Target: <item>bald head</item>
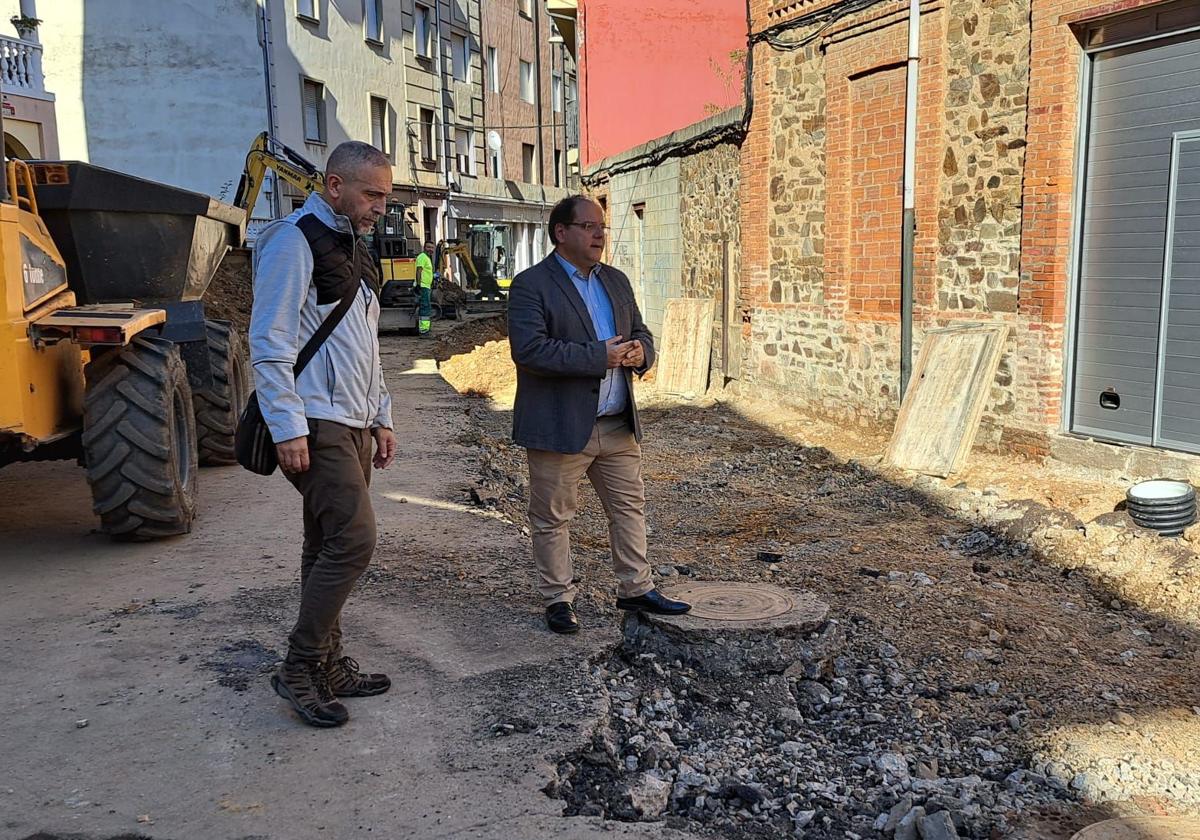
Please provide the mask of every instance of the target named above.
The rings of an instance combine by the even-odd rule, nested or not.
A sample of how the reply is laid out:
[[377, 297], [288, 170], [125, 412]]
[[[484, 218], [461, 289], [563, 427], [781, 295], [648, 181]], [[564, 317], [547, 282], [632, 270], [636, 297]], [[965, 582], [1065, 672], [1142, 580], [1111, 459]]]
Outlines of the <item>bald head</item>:
[[390, 160], [377, 148], [361, 141], [349, 141], [338, 145], [329, 156], [326, 166], [324, 194], [326, 200], [336, 212], [347, 217], [354, 228], [360, 233], [368, 233], [386, 209], [386, 201], [392, 190], [392, 172]]

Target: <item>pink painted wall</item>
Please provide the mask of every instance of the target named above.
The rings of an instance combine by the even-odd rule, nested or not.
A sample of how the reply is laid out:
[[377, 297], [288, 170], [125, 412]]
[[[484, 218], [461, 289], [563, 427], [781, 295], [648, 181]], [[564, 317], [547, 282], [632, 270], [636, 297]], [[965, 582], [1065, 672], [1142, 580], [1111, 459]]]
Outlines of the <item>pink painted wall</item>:
[[743, 101], [742, 65], [746, 41], [746, 0], [580, 0], [579, 56], [580, 140], [583, 167], [704, 119]]

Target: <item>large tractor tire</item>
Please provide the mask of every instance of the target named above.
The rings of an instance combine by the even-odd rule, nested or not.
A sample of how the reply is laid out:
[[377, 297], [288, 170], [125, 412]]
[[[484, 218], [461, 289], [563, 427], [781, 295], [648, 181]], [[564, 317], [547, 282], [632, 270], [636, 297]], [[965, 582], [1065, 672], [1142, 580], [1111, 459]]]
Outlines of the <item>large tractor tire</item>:
[[190, 532], [195, 514], [198, 470], [193, 402], [185, 366], [177, 347], [169, 341], [153, 337], [137, 337], [125, 348], [104, 353], [88, 366], [84, 408], [83, 448], [88, 480], [103, 530], [119, 541], [141, 541]]
[[241, 337], [236, 328], [228, 321], [206, 320], [207, 341], [213, 381], [213, 388], [194, 391], [193, 395], [196, 414], [199, 463], [204, 466], [237, 464], [234, 445], [237, 424], [248, 399], [250, 380]]

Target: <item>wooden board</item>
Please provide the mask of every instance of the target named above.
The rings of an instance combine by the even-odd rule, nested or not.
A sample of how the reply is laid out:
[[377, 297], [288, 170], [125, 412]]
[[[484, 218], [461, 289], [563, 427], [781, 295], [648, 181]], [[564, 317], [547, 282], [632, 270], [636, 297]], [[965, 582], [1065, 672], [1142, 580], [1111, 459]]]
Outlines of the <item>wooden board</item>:
[[726, 380], [741, 379], [742, 343], [742, 325], [738, 310], [739, 291], [738, 286], [738, 276], [734, 265], [733, 246], [729, 240], [723, 240], [722, 276], [723, 288], [722, 339], [722, 356], [723, 372]]
[[659, 387], [664, 393], [699, 396], [707, 390], [712, 339], [715, 303], [712, 298], [696, 299], [669, 299], [666, 305], [661, 345], [658, 349], [658, 368], [656, 379]]
[[887, 462], [904, 469], [945, 477], [958, 470], [972, 447], [1002, 354], [1008, 329], [1005, 324], [973, 323], [927, 331], [925, 335], [885, 458]]

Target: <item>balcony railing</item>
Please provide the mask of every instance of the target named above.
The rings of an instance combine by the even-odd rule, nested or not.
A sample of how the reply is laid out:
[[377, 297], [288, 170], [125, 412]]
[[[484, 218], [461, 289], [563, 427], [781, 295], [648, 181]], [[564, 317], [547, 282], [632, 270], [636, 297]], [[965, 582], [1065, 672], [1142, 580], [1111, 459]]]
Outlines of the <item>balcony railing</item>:
[[6, 36], [0, 36], [0, 85], [5, 91], [20, 95], [47, 98], [42, 65], [42, 45]]

